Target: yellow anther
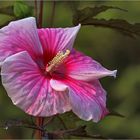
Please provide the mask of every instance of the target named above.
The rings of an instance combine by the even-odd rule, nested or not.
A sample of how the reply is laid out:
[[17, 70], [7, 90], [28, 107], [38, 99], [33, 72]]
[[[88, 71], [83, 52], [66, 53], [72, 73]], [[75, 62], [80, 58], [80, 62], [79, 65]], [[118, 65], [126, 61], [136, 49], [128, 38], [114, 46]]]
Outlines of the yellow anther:
[[53, 59], [49, 62], [47, 68], [46, 66], [46, 71], [49, 72], [54, 70], [54, 68], [55, 68], [62, 63], [65, 59], [70, 53], [70, 50], [66, 50], [66, 52], [59, 51]]

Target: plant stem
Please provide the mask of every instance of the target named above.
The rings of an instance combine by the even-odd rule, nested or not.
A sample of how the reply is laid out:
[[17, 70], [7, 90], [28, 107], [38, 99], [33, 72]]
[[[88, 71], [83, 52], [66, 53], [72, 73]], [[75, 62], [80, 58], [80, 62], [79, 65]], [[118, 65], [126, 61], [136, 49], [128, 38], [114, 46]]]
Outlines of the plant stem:
[[[42, 117], [36, 117], [36, 126], [40, 128], [42, 128], [44, 122], [44, 118]], [[36, 130], [35, 134], [35, 138], [38, 139], [40, 139], [41, 140], [43, 135], [43, 131], [42, 133], [41, 129], [39, 130], [40, 129]]]
[[52, 1], [52, 10], [50, 22], [50, 27], [53, 27], [53, 25], [55, 14], [55, 9], [56, 5], [55, 7], [56, 2], [54, 1]]
[[38, 25], [40, 29], [42, 26], [43, 13], [43, 0], [40, 0], [40, 7], [39, 18], [39, 22]]

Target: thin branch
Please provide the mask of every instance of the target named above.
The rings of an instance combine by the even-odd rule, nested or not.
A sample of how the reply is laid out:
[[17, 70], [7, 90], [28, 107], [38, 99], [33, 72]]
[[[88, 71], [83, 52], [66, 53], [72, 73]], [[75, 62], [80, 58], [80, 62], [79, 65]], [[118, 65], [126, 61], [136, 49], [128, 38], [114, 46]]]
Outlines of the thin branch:
[[43, 27], [42, 26], [43, 14], [43, 0], [40, 0], [40, 6], [39, 19], [39, 28]]
[[37, 130], [44, 132], [42, 131], [45, 131], [43, 128], [35, 126], [18, 126], [21, 127], [29, 128]]
[[35, 130], [44, 131], [46, 130], [40, 127], [38, 127], [34, 125], [33, 126], [29, 125], [17, 125], [11, 126], [5, 125], [1, 125], [0, 128], [7, 129], [10, 127], [21, 127], [34, 129]]
[[31, 139], [33, 139], [35, 135], [35, 128], [32, 132], [31, 137]]

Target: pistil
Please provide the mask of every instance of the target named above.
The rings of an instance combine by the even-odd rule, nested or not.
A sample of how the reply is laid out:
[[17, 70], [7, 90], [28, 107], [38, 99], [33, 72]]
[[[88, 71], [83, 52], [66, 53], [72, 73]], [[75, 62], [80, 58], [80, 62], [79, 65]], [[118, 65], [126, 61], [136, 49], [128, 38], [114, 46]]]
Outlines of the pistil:
[[65, 59], [66, 58], [67, 58], [70, 53], [70, 50], [66, 50], [65, 52], [59, 51], [56, 55], [48, 64], [46, 68], [46, 72], [50, 72], [54, 71], [54, 69], [60, 65]]

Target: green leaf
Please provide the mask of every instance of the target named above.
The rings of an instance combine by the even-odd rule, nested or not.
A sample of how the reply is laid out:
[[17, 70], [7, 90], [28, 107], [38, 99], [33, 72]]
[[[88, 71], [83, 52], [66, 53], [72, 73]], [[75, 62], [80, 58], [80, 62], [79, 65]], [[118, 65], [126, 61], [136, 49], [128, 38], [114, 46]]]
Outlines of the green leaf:
[[76, 25], [80, 22], [81, 23], [88, 19], [93, 17], [99, 14], [99, 13], [104, 12], [110, 9], [115, 9], [119, 10], [126, 11], [126, 10], [116, 7], [110, 6], [103, 6], [105, 5], [98, 7], [91, 8], [93, 7], [87, 7], [81, 10], [76, 10], [76, 11], [73, 16], [73, 24]]
[[21, 1], [18, 1], [14, 3], [14, 13], [16, 17], [21, 18], [27, 17], [32, 15], [32, 8], [27, 5]]
[[11, 21], [15, 19], [16, 18], [10, 15], [4, 14], [0, 14], [0, 20], [1, 18], [0, 23], [0, 28], [1, 28], [6, 25]]

